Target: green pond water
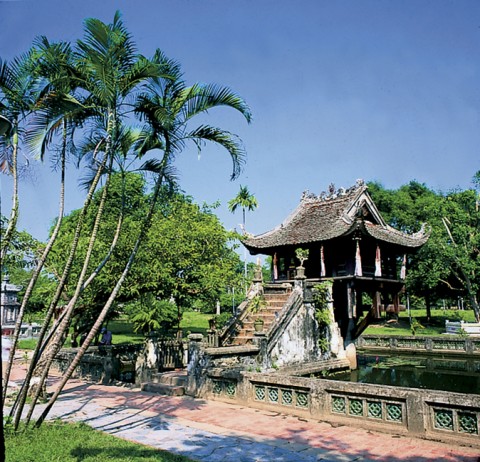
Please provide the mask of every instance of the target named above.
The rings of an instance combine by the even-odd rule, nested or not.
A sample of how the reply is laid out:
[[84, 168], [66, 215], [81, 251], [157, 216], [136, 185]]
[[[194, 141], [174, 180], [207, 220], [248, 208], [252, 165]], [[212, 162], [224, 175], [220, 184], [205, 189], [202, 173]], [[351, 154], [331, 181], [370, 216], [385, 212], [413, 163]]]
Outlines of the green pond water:
[[368, 354], [358, 355], [358, 369], [354, 371], [337, 373], [329, 375], [325, 378], [336, 380], [414, 388], [439, 390], [470, 394], [480, 394], [480, 360], [471, 358], [467, 359], [461, 359], [445, 357], [403, 356], [388, 357]]

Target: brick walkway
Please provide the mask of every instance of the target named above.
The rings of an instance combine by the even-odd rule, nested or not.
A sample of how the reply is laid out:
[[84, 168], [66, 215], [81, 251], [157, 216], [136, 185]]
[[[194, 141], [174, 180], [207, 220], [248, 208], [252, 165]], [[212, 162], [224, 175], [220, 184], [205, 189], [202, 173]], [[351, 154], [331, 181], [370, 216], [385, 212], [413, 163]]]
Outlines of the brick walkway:
[[[166, 397], [121, 387], [90, 384], [75, 380], [70, 383], [53, 408], [49, 418], [58, 417], [69, 420], [82, 421], [100, 430], [134, 441], [187, 456], [195, 460], [212, 462], [223, 461], [248, 462], [379, 461], [399, 462], [480, 461], [480, 450], [406, 437], [401, 437], [343, 426], [335, 427], [327, 423], [307, 420], [272, 412], [253, 409], [233, 404], [195, 399], [188, 397]], [[22, 369], [16, 366], [12, 380], [21, 383]]]

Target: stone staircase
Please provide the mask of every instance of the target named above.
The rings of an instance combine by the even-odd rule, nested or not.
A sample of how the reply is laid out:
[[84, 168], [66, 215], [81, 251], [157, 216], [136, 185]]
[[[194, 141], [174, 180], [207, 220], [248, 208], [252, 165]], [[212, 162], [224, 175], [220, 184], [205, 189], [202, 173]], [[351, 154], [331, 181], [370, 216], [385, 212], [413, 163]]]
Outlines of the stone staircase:
[[254, 333], [255, 332], [254, 325], [255, 320], [259, 318], [263, 319], [264, 325], [263, 331], [267, 332], [275, 321], [290, 296], [290, 292], [270, 290], [266, 287], [265, 289], [264, 298], [267, 306], [265, 306], [255, 313], [248, 313], [241, 323], [240, 327], [235, 336], [232, 337], [230, 344], [233, 345], [248, 345], [253, 343]]
[[185, 393], [185, 389], [187, 382], [187, 370], [182, 370], [180, 371], [174, 371], [152, 374], [152, 381], [141, 384], [141, 390], [162, 395], [175, 396], [183, 396]]

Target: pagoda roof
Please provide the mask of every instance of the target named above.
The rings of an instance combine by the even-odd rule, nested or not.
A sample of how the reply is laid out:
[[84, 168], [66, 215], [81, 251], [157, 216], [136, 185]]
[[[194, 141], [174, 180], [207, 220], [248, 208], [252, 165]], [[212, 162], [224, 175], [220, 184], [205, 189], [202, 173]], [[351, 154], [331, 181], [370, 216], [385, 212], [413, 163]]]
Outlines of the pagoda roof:
[[307, 245], [311, 243], [326, 241], [351, 234], [355, 232], [370, 236], [374, 239], [405, 248], [405, 250], [418, 248], [428, 240], [429, 234], [425, 232], [424, 226], [418, 233], [409, 234], [399, 231], [388, 225], [384, 220], [367, 191], [367, 185], [361, 180], [357, 180], [356, 185], [348, 189], [341, 188], [337, 191], [331, 184], [329, 194], [323, 193], [318, 196], [305, 192], [298, 206], [284, 222], [271, 231], [256, 236], [246, 235], [241, 240], [251, 253], [258, 253], [279, 247]]

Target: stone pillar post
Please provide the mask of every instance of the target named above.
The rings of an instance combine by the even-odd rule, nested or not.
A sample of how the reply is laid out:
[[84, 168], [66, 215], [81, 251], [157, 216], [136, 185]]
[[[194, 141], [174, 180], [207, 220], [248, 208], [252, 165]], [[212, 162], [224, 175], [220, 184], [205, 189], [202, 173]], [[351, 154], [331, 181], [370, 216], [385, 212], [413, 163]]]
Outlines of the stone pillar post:
[[261, 349], [257, 357], [258, 362], [260, 367], [264, 370], [268, 369], [271, 365], [270, 357], [269, 359], [268, 354], [268, 342], [267, 337], [265, 332], [255, 332], [254, 335], [253, 343]]
[[302, 289], [303, 292], [305, 288], [305, 282], [306, 278], [305, 273], [305, 269], [302, 267], [297, 267], [296, 270], [294, 283], [294, 287]]
[[202, 386], [205, 380], [205, 373], [206, 361], [205, 354], [202, 342], [203, 338], [203, 334], [191, 334], [188, 336], [189, 344], [188, 342], [189, 360], [187, 367], [187, 383], [186, 394], [192, 396], [196, 397], [200, 396]]

